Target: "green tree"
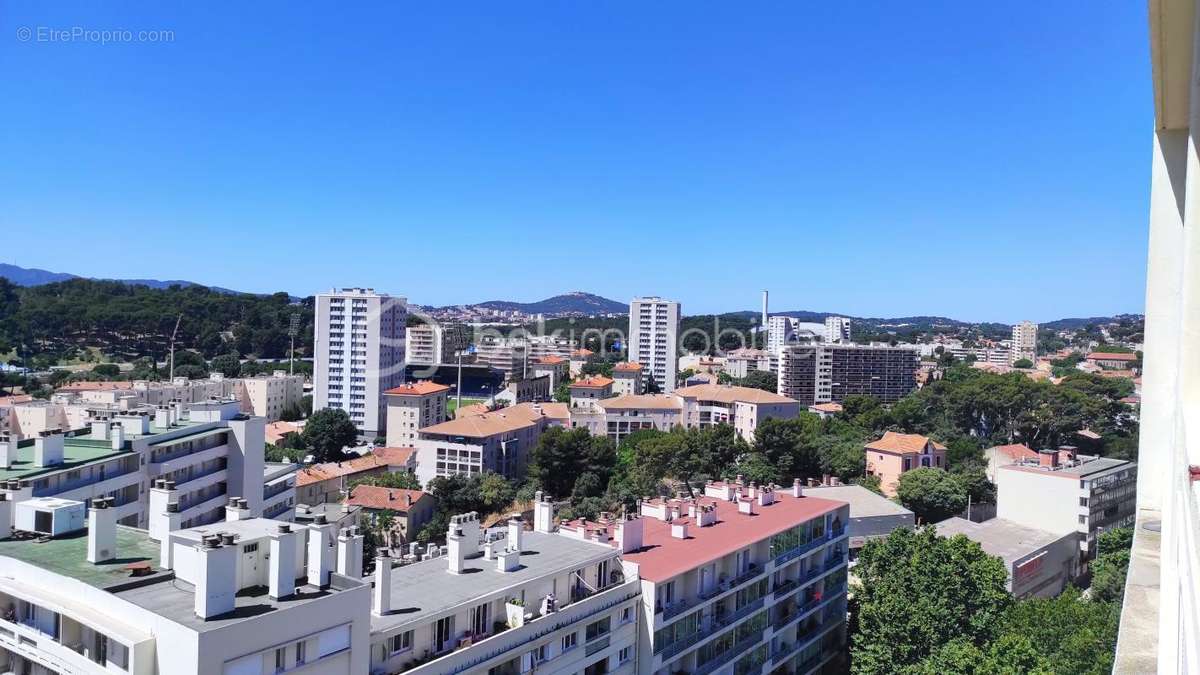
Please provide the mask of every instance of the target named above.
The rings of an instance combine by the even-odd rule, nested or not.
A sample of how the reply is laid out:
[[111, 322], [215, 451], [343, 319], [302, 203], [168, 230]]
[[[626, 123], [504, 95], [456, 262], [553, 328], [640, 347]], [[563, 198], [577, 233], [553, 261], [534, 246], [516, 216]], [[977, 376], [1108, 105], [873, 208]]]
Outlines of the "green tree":
[[91, 371], [93, 374], [102, 378], [114, 378], [120, 376], [120, 369], [118, 365], [113, 363], [102, 363], [93, 367]]
[[[1057, 597], [1028, 599], [1013, 604], [1006, 613], [999, 626], [1001, 634], [1037, 638], [1032, 641], [1033, 647], [1043, 660], [1045, 672], [1091, 675], [1106, 675], [1112, 671], [1120, 609], [1117, 603], [1082, 601], [1078, 590], [1070, 587]], [[1004, 641], [998, 639], [992, 650], [1003, 648]]]
[[308, 420], [302, 432], [302, 438], [317, 462], [339, 461], [345, 457], [343, 448], [355, 446], [357, 439], [357, 430], [347, 413], [343, 410], [330, 408], [315, 412]]
[[1019, 369], [1030, 369], [1034, 367], [1034, 363], [1030, 359], [1026, 358], [1021, 358], [1013, 362], [1012, 367]]
[[755, 482], [761, 485], [779, 483], [783, 480], [776, 467], [760, 452], [751, 452], [742, 456], [737, 462], [735, 469], [727, 474], [726, 479], [733, 476], [729, 474], [742, 474], [744, 481]]
[[964, 483], [942, 469], [926, 467], [903, 472], [900, 479], [897, 494], [901, 503], [907, 508], [913, 511], [920, 523], [936, 523], [955, 515], [966, 508], [968, 499], [968, 491]]
[[749, 372], [737, 382], [741, 386], [759, 389], [773, 393], [777, 392], [777, 377], [774, 372], [767, 370], [754, 370]]
[[586, 428], [565, 429], [560, 427], [552, 427], [542, 434], [530, 455], [527, 476], [552, 496], [565, 497], [573, 494], [576, 480], [585, 473], [591, 473], [601, 486], [607, 485], [617, 458], [611, 443], [606, 437], [591, 435]]
[[903, 673], [916, 666], [952, 639], [961, 638], [973, 644], [983, 644], [993, 638], [1002, 617], [1013, 600], [1006, 589], [1007, 573], [1001, 560], [985, 554], [978, 544], [962, 536], [940, 538], [932, 526], [916, 530], [898, 529], [885, 538], [868, 541], [861, 551], [856, 569], [858, 580], [853, 589], [858, 607], [856, 614], [858, 629], [852, 637], [852, 673]]
[[235, 353], [228, 353], [214, 357], [209, 365], [210, 371], [223, 373], [227, 377], [238, 377], [241, 371], [241, 364], [239, 355]]
[[420, 481], [414, 473], [403, 471], [397, 471], [371, 475], [352, 481], [351, 487], [363, 484], [373, 486], [399, 489], [418, 490], [422, 489]]

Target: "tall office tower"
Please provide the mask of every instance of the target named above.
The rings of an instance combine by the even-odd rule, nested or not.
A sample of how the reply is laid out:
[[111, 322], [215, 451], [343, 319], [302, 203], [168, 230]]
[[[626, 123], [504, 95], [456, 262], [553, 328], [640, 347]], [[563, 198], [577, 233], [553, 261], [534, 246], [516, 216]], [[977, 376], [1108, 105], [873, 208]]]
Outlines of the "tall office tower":
[[1013, 326], [1011, 348], [1011, 364], [1022, 359], [1027, 359], [1031, 362], [1035, 362], [1037, 353], [1037, 340], [1038, 324], [1026, 320]]
[[680, 303], [655, 297], [634, 298], [630, 305], [630, 316], [628, 357], [630, 361], [639, 363], [645, 368], [647, 379], [655, 381], [662, 392], [672, 392], [675, 387], [678, 359], [678, 336], [680, 321]]
[[382, 393], [403, 383], [404, 373], [407, 308], [406, 298], [377, 293], [373, 289], [349, 288], [316, 295], [315, 327], [314, 410], [333, 408], [346, 410], [362, 436], [373, 438], [386, 430], [386, 403]]
[[849, 343], [851, 340], [851, 323], [850, 319], [843, 317], [831, 316], [825, 318], [825, 342], [830, 343]]
[[883, 402], [895, 402], [916, 388], [915, 376], [919, 361], [919, 351], [910, 347], [888, 347], [836, 344], [796, 344], [784, 347], [779, 360], [777, 390], [779, 394], [799, 401], [802, 406], [830, 402], [841, 402], [848, 396], [859, 394], [871, 396]]

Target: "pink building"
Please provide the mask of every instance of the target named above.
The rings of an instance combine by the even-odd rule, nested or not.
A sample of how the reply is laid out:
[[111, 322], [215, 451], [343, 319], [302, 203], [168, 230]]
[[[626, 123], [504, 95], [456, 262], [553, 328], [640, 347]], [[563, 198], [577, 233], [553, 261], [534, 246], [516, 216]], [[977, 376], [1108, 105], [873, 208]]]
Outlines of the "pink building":
[[896, 495], [899, 481], [902, 474], [912, 469], [925, 467], [946, 468], [946, 447], [924, 436], [917, 434], [905, 434], [888, 431], [881, 438], [866, 445], [864, 449], [866, 457], [866, 474], [879, 477], [881, 488], [886, 496], [892, 497]]

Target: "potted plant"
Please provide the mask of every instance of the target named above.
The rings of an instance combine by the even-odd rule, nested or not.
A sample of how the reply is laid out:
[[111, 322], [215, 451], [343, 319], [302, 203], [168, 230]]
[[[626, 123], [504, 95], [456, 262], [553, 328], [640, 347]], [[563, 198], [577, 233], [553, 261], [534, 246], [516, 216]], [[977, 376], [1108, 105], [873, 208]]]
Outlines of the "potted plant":
[[507, 623], [510, 628], [516, 628], [524, 625], [525, 620], [524, 601], [518, 598], [512, 598], [507, 601], [505, 606]]

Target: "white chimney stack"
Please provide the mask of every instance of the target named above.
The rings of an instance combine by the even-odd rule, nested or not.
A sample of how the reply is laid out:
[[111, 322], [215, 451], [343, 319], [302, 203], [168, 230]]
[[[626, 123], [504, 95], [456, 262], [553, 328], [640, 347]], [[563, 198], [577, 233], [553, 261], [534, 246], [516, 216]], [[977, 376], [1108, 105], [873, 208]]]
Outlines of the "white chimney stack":
[[449, 524], [446, 537], [447, 545], [448, 571], [453, 574], [461, 574], [465, 566], [465, 558], [463, 548], [464, 533], [461, 526], [455, 521], [460, 516], [453, 516]]
[[93, 500], [89, 513], [87, 548], [87, 561], [94, 564], [111, 560], [116, 557], [116, 512], [114, 508], [110, 508], [109, 499], [102, 497]]
[[93, 420], [90, 423], [90, 433], [93, 438], [99, 440], [107, 440], [108, 438], [109, 422], [105, 419]]
[[512, 551], [519, 553], [523, 550], [522, 544], [523, 530], [523, 519], [519, 513], [513, 513], [507, 521], [507, 548]]
[[307, 545], [307, 578], [309, 584], [323, 588], [328, 586], [333, 566], [332, 532], [335, 526], [328, 523], [323, 515], [318, 515], [309, 526], [309, 533]]
[[738, 504], [738, 509], [739, 513], [747, 515], [753, 515], [755, 512], [754, 505], [754, 501], [749, 499], [739, 499]]
[[297, 558], [296, 539], [299, 535], [291, 530], [291, 524], [281, 523], [275, 532], [270, 533], [270, 540], [269, 597], [276, 599], [289, 597], [295, 593]]
[[125, 429], [123, 425], [119, 424], [112, 424], [110, 428], [109, 438], [111, 442], [111, 448], [115, 451], [123, 450], [125, 434]]
[[64, 446], [64, 436], [59, 429], [50, 429], [40, 432], [35, 441], [35, 466], [40, 467], [51, 467], [63, 464]]
[[616, 538], [618, 542], [622, 553], [627, 553], [639, 550], [643, 545], [643, 522], [640, 516], [636, 514], [632, 514], [623, 517], [616, 530]]
[[9, 469], [17, 458], [19, 442], [18, 438], [13, 435], [8, 437], [0, 437], [0, 468]]
[[392, 567], [388, 548], [379, 548], [376, 553], [375, 582], [373, 592], [373, 613], [378, 616], [384, 616], [390, 613], [391, 609], [390, 603], [391, 577]]
[[0, 493], [0, 539], [6, 539], [10, 537], [12, 533], [13, 515], [13, 501], [9, 499], [8, 493]]
[[178, 501], [165, 503], [163, 512], [159, 514], [151, 513], [150, 520], [152, 525], [157, 522], [162, 535], [160, 542], [160, 566], [164, 569], [173, 569], [173, 551], [171, 539], [171, 533], [179, 529], [181, 522], [181, 515]]
[[686, 520], [678, 520], [671, 523], [671, 534], [672, 538], [684, 540], [688, 538], [688, 524]]
[[339, 533], [337, 552], [337, 564], [336, 569], [338, 574], [358, 580], [362, 577], [364, 536], [358, 533], [357, 528], [345, 528]]
[[795, 478], [793, 482], [792, 491], [792, 496], [798, 498], [803, 497], [803, 487], [802, 482], [800, 478]]
[[230, 497], [228, 503], [225, 508], [225, 520], [230, 521], [234, 521], [245, 520], [251, 518], [247, 500], [239, 497]]
[[219, 536], [208, 537], [196, 549], [198, 566], [194, 591], [194, 610], [196, 615], [202, 619], [207, 619], [233, 611], [235, 607], [236, 579], [237, 559], [240, 547], [222, 545]]
[[535, 531], [545, 533], [552, 533], [554, 528], [554, 506], [548, 497], [546, 497], [542, 491], [535, 492], [534, 509], [534, 527]]
[[155, 410], [154, 426], [161, 429], [165, 429], [171, 427], [171, 414], [169, 406], [158, 406]]

